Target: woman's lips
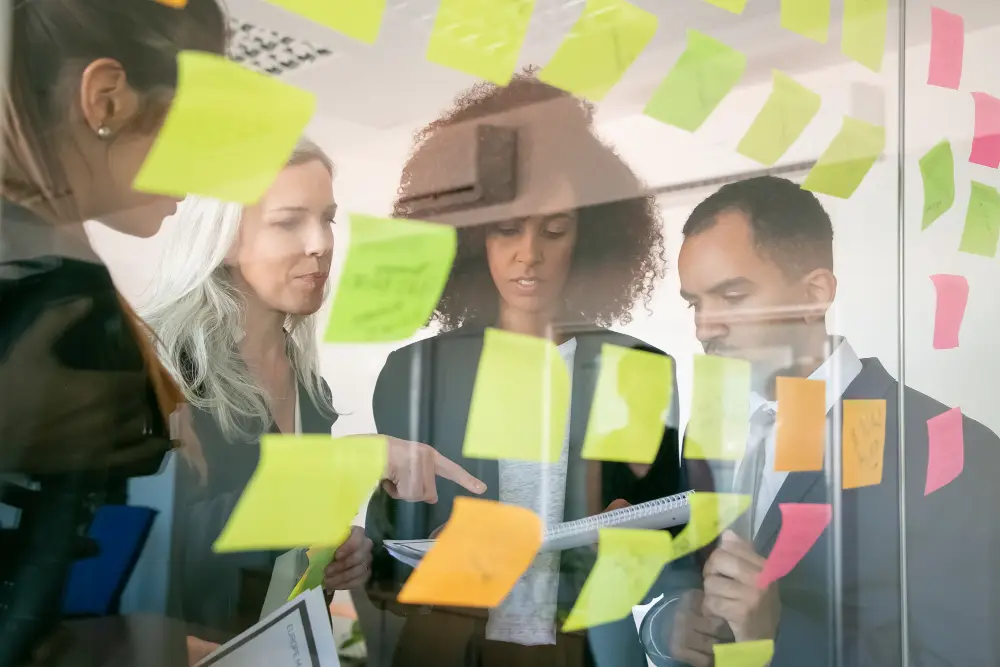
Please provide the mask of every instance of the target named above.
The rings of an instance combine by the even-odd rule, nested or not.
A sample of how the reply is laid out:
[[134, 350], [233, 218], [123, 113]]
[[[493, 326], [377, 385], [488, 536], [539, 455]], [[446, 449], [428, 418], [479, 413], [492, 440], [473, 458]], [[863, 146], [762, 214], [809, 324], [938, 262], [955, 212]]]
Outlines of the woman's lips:
[[525, 295], [535, 295], [541, 290], [542, 281], [536, 278], [519, 278], [511, 281], [518, 293]]
[[328, 274], [326, 273], [319, 272], [317, 273], [307, 274], [297, 278], [311, 287], [322, 287], [326, 282], [328, 278]]

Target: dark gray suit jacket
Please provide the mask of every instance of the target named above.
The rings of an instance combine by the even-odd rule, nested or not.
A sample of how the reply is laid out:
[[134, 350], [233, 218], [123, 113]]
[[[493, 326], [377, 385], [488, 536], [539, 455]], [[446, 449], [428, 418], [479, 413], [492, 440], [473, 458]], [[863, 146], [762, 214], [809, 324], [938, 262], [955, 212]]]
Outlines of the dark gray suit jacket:
[[[910, 664], [917, 667], [975, 667], [1000, 664], [1000, 577], [995, 576], [1000, 557], [1000, 532], [996, 515], [1000, 499], [995, 476], [1000, 469], [1000, 441], [990, 430], [968, 418], [964, 419], [965, 464], [963, 473], [951, 484], [926, 497], [924, 493], [928, 456], [927, 420], [950, 408], [910, 388], [904, 389], [905, 461], [900, 456], [898, 384], [876, 359], [864, 359], [862, 371], [845, 391], [843, 399], [885, 399], [887, 408], [882, 484], [830, 494], [832, 483], [823, 472], [790, 473], [766, 515], [753, 543], [759, 555], [769, 555], [781, 526], [779, 503], [833, 503], [835, 520], [796, 567], [777, 583], [783, 607], [771, 667], [894, 667], [902, 664], [901, 596], [903, 591], [900, 552], [901, 511], [905, 511], [906, 577]], [[666, 595], [644, 619], [641, 636], [650, 656], [657, 665], [679, 665], [666, 656], [674, 600], [682, 590], [700, 585], [700, 571], [707, 553], [669, 565], [656, 592]], [[692, 488], [711, 489], [711, 478], [704, 461], [685, 460], [688, 483]], [[900, 464], [905, 474], [905, 506], [900, 508]], [[835, 406], [837, 423], [841, 423], [841, 403]]]

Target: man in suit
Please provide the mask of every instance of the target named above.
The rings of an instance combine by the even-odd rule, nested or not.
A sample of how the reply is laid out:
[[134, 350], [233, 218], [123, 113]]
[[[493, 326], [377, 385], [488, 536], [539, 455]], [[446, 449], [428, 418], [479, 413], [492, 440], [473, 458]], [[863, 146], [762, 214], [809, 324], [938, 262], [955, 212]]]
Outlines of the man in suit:
[[[656, 665], [712, 665], [715, 643], [772, 639], [776, 644], [771, 666], [1000, 665], [1000, 651], [994, 631], [1000, 618], [1000, 586], [992, 568], [1000, 554], [995, 509], [998, 505], [993, 479], [1000, 447], [995, 435], [974, 420], [963, 418], [965, 469], [952, 483], [924, 497], [929, 450], [927, 420], [948, 411], [948, 407], [894, 380], [877, 359], [859, 359], [847, 340], [827, 334], [824, 315], [836, 294], [830, 219], [815, 196], [783, 178], [760, 177], [726, 185], [701, 203], [686, 221], [678, 265], [682, 295], [695, 311], [697, 335], [707, 354], [737, 357], [751, 361], [750, 434], [742, 460], [729, 469], [721, 462], [685, 460], [690, 488], [750, 494], [750, 508], [711, 550], [669, 566], [655, 592], [665, 595], [646, 616], [640, 633], [648, 654]], [[818, 379], [826, 382], [827, 433], [824, 470], [811, 472], [775, 471], [775, 379], [780, 376]], [[881, 483], [842, 490], [841, 432], [844, 400], [885, 400], [885, 437]], [[831, 504], [833, 521], [789, 574], [761, 590], [755, 581], [781, 529], [780, 503]]]

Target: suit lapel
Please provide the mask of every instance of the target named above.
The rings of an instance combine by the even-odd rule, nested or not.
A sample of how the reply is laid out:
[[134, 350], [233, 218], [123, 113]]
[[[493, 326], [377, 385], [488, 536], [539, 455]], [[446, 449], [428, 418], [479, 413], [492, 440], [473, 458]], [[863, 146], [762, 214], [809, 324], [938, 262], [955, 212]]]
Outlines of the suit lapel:
[[[597, 379], [600, 369], [600, 349], [607, 336], [595, 332], [577, 333], [577, 348], [573, 360], [569, 436], [569, 443], [564, 520], [568, 522], [594, 514], [594, 508], [588, 506], [588, 499], [600, 498], [599, 477], [596, 473], [601, 463], [584, 460], [581, 456]], [[590, 488], [596, 477], [598, 485], [596, 491]]]

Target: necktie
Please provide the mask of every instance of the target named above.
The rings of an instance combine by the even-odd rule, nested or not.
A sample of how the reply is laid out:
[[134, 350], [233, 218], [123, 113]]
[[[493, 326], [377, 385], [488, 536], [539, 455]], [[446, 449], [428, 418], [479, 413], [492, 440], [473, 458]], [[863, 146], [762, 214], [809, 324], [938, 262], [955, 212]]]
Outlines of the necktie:
[[746, 452], [735, 477], [733, 492], [750, 496], [751, 501], [748, 509], [733, 525], [733, 529], [741, 538], [752, 542], [756, 527], [756, 510], [766, 458], [766, 442], [774, 424], [775, 414], [772, 408], [765, 404], [756, 411], [751, 419], [750, 430]]

